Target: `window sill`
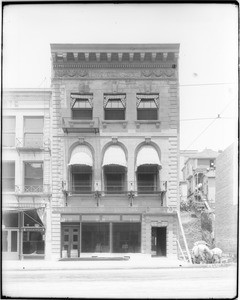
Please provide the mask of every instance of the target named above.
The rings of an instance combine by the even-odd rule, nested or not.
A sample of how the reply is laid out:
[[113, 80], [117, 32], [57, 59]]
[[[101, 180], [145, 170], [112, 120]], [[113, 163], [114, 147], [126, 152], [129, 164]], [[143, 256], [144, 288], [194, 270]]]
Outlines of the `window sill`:
[[102, 125], [104, 129], [105, 127], [106, 129], [107, 125], [114, 124], [118, 124], [122, 125], [123, 128], [126, 128], [128, 121], [124, 120], [104, 120], [103, 122], [102, 120]]
[[137, 120], [136, 122], [135, 120], [136, 127], [139, 128], [140, 128], [141, 124], [155, 124], [156, 126], [156, 128], [160, 128], [161, 122], [162, 121], [156, 120]]

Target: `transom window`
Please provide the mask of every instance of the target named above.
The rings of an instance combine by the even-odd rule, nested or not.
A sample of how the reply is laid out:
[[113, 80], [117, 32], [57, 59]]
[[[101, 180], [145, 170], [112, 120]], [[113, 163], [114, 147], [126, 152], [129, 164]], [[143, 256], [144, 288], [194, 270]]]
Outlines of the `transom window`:
[[24, 120], [24, 146], [27, 147], [42, 147], [43, 145], [43, 135], [44, 119], [43, 117], [39, 117], [35, 116], [36, 117], [25, 117]]
[[2, 165], [2, 187], [3, 191], [14, 191], [15, 189], [15, 162], [3, 162]]
[[113, 94], [115, 95], [104, 95], [104, 106], [105, 120], [125, 120], [126, 100], [126, 96], [125, 94], [121, 95]]
[[137, 94], [137, 120], [158, 120], [158, 109], [159, 105], [158, 100], [159, 96], [156, 94], [149, 94], [143, 95], [145, 94]]
[[3, 131], [2, 142], [4, 147], [11, 147], [15, 146], [15, 141], [16, 121], [15, 117], [3, 117], [2, 121]]
[[91, 94], [88, 95], [84, 94], [78, 94], [72, 93], [71, 96], [71, 103], [72, 117], [73, 119], [84, 120], [90, 120], [92, 119], [93, 103], [92, 104], [93, 95]]

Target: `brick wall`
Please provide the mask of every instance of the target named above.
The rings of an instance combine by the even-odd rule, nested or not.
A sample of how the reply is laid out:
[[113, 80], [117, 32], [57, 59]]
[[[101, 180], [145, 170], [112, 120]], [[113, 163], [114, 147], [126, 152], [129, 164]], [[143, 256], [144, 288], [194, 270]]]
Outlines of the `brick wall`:
[[233, 160], [234, 154], [234, 145], [231, 145], [224, 151], [218, 157], [216, 161], [216, 186], [215, 221], [215, 236], [216, 246], [220, 248], [225, 252], [236, 253], [237, 249], [237, 204], [234, 204], [233, 194], [234, 186]]

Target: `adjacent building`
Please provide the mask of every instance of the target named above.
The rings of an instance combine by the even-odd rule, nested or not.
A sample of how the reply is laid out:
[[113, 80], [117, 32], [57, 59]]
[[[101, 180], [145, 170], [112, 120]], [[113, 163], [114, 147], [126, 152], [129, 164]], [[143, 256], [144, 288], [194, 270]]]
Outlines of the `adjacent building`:
[[215, 199], [215, 181], [216, 163], [216, 159], [220, 153], [209, 149], [204, 149], [203, 151], [192, 154], [187, 158], [182, 169], [183, 175], [183, 179], [187, 184], [187, 200], [191, 202], [195, 202], [198, 206], [204, 206], [203, 201], [208, 201], [209, 205], [214, 207]]
[[47, 242], [50, 235], [46, 228], [47, 220], [50, 220], [50, 214], [49, 210], [51, 197], [51, 163], [50, 120], [49, 107], [51, 96], [51, 90], [45, 90], [31, 89], [17, 90], [6, 90], [3, 95], [2, 136], [2, 253], [4, 259], [40, 258], [44, 258], [51, 244]]
[[237, 256], [238, 234], [238, 190], [239, 182], [238, 175], [238, 171], [237, 142], [231, 145], [219, 155], [216, 161], [216, 192], [215, 215], [215, 240], [216, 246], [222, 249], [224, 253], [229, 253]]

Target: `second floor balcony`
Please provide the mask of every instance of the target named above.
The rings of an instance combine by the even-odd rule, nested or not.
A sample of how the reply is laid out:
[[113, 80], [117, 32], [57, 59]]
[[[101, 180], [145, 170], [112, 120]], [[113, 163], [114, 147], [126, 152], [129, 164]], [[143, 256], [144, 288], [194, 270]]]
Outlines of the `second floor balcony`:
[[19, 151], [26, 151], [43, 150], [50, 149], [50, 139], [46, 138], [45, 138], [42, 136], [37, 136], [39, 137], [29, 138], [16, 138], [16, 147], [18, 150]]
[[51, 188], [50, 184], [43, 184], [41, 185], [15, 185], [15, 193], [18, 195], [40, 195], [38, 196], [45, 195], [50, 195], [51, 193]]
[[62, 128], [65, 133], [99, 133], [99, 118], [85, 119], [77, 119], [66, 117], [62, 117]]
[[102, 195], [112, 195], [110, 194], [117, 195], [126, 195], [130, 192], [133, 192], [135, 196], [136, 195], [141, 194], [141, 195], [146, 194], [159, 194], [167, 191], [167, 181], [161, 181], [157, 183], [159, 184], [151, 184], [148, 182], [130, 182], [108, 183], [104, 185], [103, 185], [102, 189], [97, 189], [92, 187], [94, 186], [90, 183], [86, 184], [86, 183], [76, 185], [72, 184], [71, 183], [68, 187], [64, 186], [63, 189], [68, 195], [89, 194], [93, 194], [97, 191]]

